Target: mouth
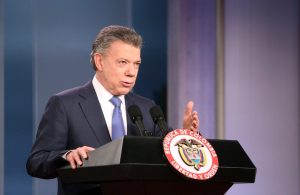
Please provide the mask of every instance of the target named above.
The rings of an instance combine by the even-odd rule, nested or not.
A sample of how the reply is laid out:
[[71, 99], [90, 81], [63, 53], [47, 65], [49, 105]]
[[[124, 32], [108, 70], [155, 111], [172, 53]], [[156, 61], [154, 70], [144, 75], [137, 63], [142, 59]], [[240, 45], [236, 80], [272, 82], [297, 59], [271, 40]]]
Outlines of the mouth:
[[132, 82], [121, 82], [122, 86], [128, 88], [132, 87], [134, 83]]

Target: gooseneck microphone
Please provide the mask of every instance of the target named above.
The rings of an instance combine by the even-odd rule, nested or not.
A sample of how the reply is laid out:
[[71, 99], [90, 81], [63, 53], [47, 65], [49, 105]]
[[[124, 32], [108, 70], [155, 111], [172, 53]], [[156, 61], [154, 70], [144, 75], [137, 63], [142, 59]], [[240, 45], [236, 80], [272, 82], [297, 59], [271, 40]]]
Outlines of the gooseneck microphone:
[[166, 122], [165, 119], [163, 112], [160, 107], [156, 105], [157, 106], [153, 106], [150, 110], [150, 113], [153, 120], [155, 124], [157, 124], [162, 132], [163, 136], [165, 136], [168, 132], [168, 127]]
[[138, 106], [134, 104], [135, 105], [131, 105], [128, 109], [129, 116], [133, 123], [136, 125], [140, 132], [141, 136], [145, 136], [147, 131], [146, 130], [143, 123], [143, 117], [139, 107]]

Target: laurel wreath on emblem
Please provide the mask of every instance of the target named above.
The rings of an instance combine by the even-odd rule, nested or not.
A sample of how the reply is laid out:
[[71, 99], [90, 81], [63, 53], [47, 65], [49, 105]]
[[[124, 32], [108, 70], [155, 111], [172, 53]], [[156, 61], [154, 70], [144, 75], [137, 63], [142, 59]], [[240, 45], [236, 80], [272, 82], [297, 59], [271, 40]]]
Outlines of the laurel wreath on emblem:
[[203, 151], [204, 146], [199, 142], [195, 140], [191, 139], [181, 139], [174, 145], [177, 146], [178, 146], [178, 151], [180, 155], [181, 158], [186, 165], [195, 167], [193, 168], [198, 171], [202, 166], [203, 168], [206, 164], [206, 156], [204, 150]]

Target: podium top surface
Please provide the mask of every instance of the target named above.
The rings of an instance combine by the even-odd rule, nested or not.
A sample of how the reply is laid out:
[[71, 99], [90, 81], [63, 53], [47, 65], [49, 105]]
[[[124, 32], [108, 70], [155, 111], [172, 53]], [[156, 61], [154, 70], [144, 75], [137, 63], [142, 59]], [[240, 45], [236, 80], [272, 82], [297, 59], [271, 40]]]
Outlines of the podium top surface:
[[[87, 182], [102, 182], [134, 180], [150, 180], [175, 181], [186, 180], [185, 178], [175, 171], [164, 156], [162, 144], [162, 138], [156, 137], [135, 137], [125, 136], [125, 137], [115, 140], [89, 153], [89, 160], [83, 160], [83, 165], [74, 170], [73, 171], [69, 165], [67, 165], [58, 169], [59, 178], [63, 181], [68, 183]], [[208, 139], [208, 140], [214, 148], [218, 156], [219, 162], [219, 169], [215, 176], [208, 181], [211, 182], [245, 183], [253, 183], [255, 180], [256, 168], [237, 140], [222, 140]]]

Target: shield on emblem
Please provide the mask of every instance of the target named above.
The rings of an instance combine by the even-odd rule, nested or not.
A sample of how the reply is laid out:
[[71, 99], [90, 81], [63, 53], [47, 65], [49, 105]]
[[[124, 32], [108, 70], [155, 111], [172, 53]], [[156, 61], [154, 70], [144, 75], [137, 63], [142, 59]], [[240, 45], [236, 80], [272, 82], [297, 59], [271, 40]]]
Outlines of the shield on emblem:
[[189, 166], [193, 166], [197, 171], [202, 167], [205, 166], [206, 162], [205, 153], [203, 149], [203, 145], [195, 140], [188, 139], [182, 139], [175, 144], [177, 147], [178, 145], [178, 151], [180, 155], [181, 158], [185, 164]]

